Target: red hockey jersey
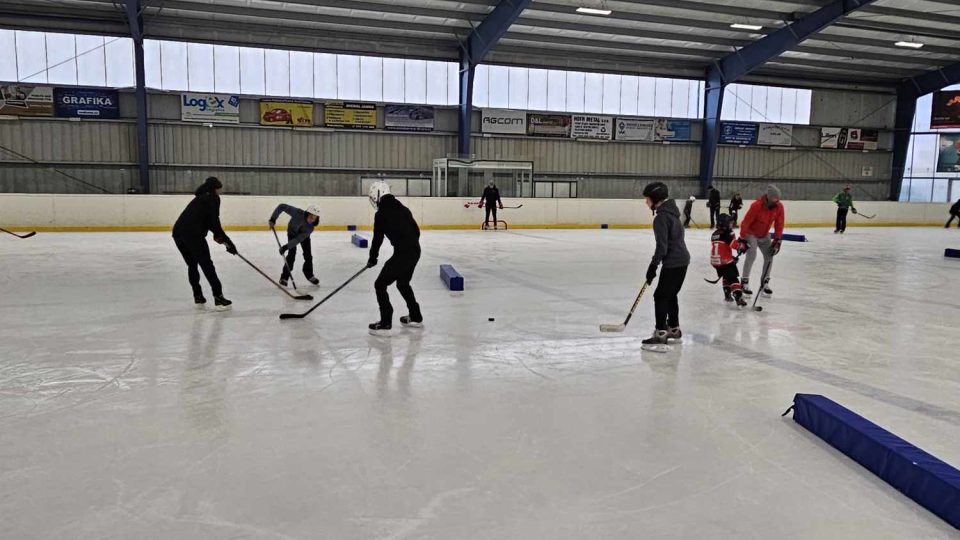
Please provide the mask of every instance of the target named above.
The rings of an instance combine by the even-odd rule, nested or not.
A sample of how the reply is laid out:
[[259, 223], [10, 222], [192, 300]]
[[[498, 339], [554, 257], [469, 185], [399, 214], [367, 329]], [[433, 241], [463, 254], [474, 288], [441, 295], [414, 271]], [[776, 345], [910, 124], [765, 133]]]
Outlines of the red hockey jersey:
[[718, 229], [712, 234], [711, 265], [715, 267], [725, 266], [734, 262], [734, 253], [739, 247], [739, 243], [732, 231], [725, 229]]

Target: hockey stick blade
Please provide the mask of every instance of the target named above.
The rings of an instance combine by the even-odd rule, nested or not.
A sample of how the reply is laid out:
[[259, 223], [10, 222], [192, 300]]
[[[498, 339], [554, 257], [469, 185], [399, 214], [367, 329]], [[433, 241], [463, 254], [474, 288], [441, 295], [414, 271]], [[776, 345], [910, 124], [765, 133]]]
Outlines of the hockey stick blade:
[[311, 295], [307, 294], [302, 295], [293, 296], [295, 300], [312, 300], [315, 298]]
[[21, 235], [10, 231], [5, 229], [0, 228], [0, 232], [1, 231], [21, 239], [26, 239], [36, 235], [37, 233], [34, 231]]
[[714, 280], [706, 279], [708, 278], [703, 278], [704, 280], [705, 281], [712, 284], [716, 284], [723, 278], [718, 277], [718, 278]]
[[600, 324], [599, 328], [601, 332], [621, 332], [625, 331], [625, 324]]
[[624, 331], [639, 303], [644, 293], [649, 285], [649, 283], [645, 281], [624, 321], [622, 324], [602, 324], [599, 326], [600, 332], [622, 332]]

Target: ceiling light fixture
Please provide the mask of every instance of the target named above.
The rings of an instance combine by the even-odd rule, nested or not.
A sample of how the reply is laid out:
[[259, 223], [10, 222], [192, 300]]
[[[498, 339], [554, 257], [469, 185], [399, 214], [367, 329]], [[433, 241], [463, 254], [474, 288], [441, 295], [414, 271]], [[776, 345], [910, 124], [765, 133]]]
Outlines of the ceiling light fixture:
[[731, 28], [749, 30], [760, 30], [764, 27], [761, 25], [744, 24], [738, 23], [734, 23], [730, 25]]
[[607, 9], [602, 9], [586, 7], [579, 7], [575, 10], [579, 13], [595, 15], [599, 15], [608, 16], [612, 14], [612, 11]]
[[895, 42], [895, 46], [907, 48], [917, 49], [921, 48], [925, 45], [919, 42], [903, 41]]

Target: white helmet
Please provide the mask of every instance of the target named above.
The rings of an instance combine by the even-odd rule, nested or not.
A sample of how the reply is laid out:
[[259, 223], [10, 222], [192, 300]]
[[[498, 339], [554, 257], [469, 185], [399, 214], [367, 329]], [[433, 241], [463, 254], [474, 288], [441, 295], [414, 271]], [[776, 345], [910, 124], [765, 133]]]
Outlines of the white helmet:
[[390, 194], [390, 185], [383, 181], [377, 181], [371, 185], [368, 193], [369, 201], [373, 208], [377, 209], [380, 198], [384, 195]]
[[305, 212], [312, 215], [317, 216], [319, 219], [319, 208], [315, 205], [310, 205], [306, 208]]
[[689, 200], [694, 201], [696, 200], [696, 197], [692, 195], [689, 198]]

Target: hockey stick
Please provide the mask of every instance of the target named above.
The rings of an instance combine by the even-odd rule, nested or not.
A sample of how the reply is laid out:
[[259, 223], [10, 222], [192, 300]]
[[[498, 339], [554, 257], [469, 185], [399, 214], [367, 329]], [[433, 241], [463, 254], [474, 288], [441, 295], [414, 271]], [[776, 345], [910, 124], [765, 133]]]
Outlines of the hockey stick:
[[719, 277], [715, 280], [711, 280], [706, 278], [702, 278], [705, 279], [703, 280], [711, 284], [716, 284], [723, 278]]
[[770, 261], [765, 261], [763, 271], [761, 282], [761, 287], [756, 293], [753, 304], [752, 309], [759, 312], [763, 310], [763, 306], [758, 306], [757, 303], [769, 279], [769, 272], [772, 265], [772, 255]]
[[868, 215], [858, 212], [854, 214], [862, 217], [866, 219], [873, 219], [877, 216], [875, 215]]
[[[283, 260], [285, 269], [289, 277], [290, 281], [292, 285], [295, 290], [297, 289], [293, 276], [292, 270], [287, 262], [285, 255], [281, 253], [281, 257]], [[278, 247], [281, 248], [282, 246], [280, 242], [275, 228], [271, 227], [271, 229], [275, 237]]]
[[294, 318], [301, 319], [308, 315], [354, 280], [367, 269], [370, 267], [365, 266], [345, 282], [305, 312], [301, 314], [285, 313], [280, 314], [279, 318], [282, 320]]
[[645, 281], [632, 306], [623, 323], [621, 324], [601, 324], [599, 328], [601, 332], [622, 332], [624, 331], [640, 301], [645, 291], [648, 287], [649, 283]]
[[308, 294], [300, 295], [293, 295], [285, 288], [276, 282], [260, 269], [242, 255], [238, 253], [236, 255], [239, 257], [251, 267], [291, 298], [298, 300], [313, 300], [312, 296]]
[[0, 227], [0, 231], [12, 235], [21, 239], [24, 239], [29, 238], [37, 234], [35, 231], [27, 233], [23, 235], [17, 234], [8, 230], [1, 228]]
[[505, 206], [500, 209], [518, 209], [523, 207], [523, 204], [516, 206]]

